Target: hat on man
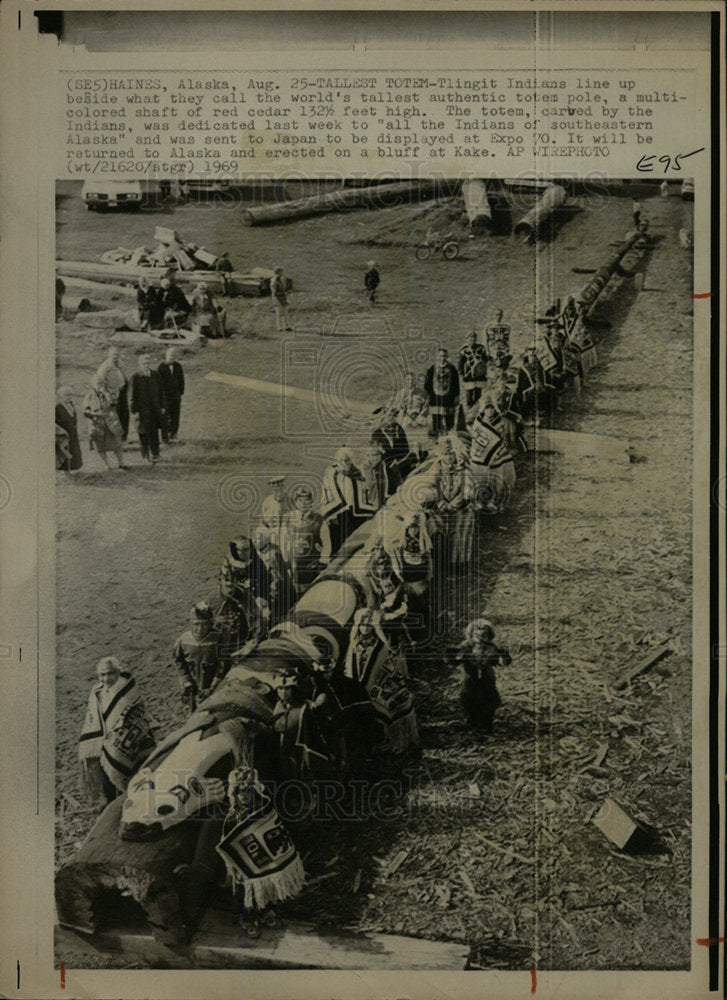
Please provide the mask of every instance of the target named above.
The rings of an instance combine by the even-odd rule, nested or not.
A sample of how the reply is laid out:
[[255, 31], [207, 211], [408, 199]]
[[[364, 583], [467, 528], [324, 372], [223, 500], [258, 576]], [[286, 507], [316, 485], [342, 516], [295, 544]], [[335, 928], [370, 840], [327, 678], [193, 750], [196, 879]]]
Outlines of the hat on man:
[[211, 621], [213, 617], [213, 613], [212, 610], [206, 601], [200, 601], [192, 607], [190, 615], [190, 621], [193, 623], [203, 621]]

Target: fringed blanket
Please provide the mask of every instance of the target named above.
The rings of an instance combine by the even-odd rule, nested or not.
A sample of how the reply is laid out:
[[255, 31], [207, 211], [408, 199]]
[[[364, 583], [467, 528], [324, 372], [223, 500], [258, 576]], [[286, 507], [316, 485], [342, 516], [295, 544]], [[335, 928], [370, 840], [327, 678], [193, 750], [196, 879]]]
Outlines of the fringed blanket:
[[101, 766], [113, 784], [121, 790], [125, 789], [129, 779], [135, 772], [139, 765], [155, 747], [153, 729], [141, 703], [137, 702], [125, 708], [118, 720], [109, 731], [103, 741], [101, 753]]
[[472, 477], [474, 481], [476, 501], [479, 507], [491, 513], [503, 511], [507, 505], [511, 491], [516, 481], [515, 467], [512, 455], [506, 446], [499, 428], [487, 421], [482, 413], [474, 420], [471, 431], [472, 439], [470, 455]]
[[228, 788], [230, 808], [225, 825], [225, 834], [216, 849], [223, 859], [235, 889], [242, 889], [244, 907], [262, 909], [269, 905], [296, 896], [304, 886], [305, 874], [299, 854], [255, 770], [242, 767], [230, 772]]
[[406, 662], [401, 652], [394, 652], [387, 643], [381, 631], [378, 627], [371, 642], [353, 632], [346, 660], [346, 675], [364, 685], [377, 718], [384, 732], [384, 748], [394, 753], [402, 753], [419, 741], [413, 697], [406, 684]]
[[100, 766], [103, 766], [104, 746], [107, 736], [121, 721], [129, 708], [139, 702], [135, 681], [128, 672], [121, 671], [115, 684], [109, 689], [102, 709], [102, 696], [105, 689], [103, 684], [97, 684], [92, 688], [89, 698], [88, 707], [79, 742], [79, 752], [81, 772], [81, 784], [83, 793], [92, 799], [101, 795], [101, 781]]

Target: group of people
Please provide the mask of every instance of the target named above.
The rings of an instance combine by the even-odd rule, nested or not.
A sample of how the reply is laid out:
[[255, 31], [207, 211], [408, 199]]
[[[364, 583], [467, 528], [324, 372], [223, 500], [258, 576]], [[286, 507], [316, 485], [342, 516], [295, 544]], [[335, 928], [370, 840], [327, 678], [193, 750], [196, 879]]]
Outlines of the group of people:
[[[261, 505], [260, 524], [251, 535], [238, 535], [230, 541], [219, 575], [219, 594], [193, 605], [188, 629], [176, 641], [172, 658], [178, 672], [182, 700], [192, 711], [222, 681], [237, 655], [259, 643], [275, 625], [285, 620], [293, 605], [338, 555], [345, 561], [349, 536], [361, 525], [374, 520], [360, 558], [363, 580], [371, 600], [354, 615], [346, 664], [335, 669], [328, 651], [321, 653], [307, 685], [295, 671], [279, 678], [280, 715], [317, 698], [339, 674], [366, 690], [385, 737], [382, 745], [393, 752], [402, 753], [418, 743], [413, 699], [407, 685], [406, 649], [415, 649], [442, 589], [430, 584], [465, 566], [472, 553], [472, 535], [477, 506], [464, 445], [444, 428], [439, 438], [427, 438], [431, 455], [418, 444], [410, 446], [402, 421], [421, 420], [421, 412], [389, 402], [382, 410], [358, 465], [350, 447], [341, 447], [323, 474], [320, 504], [317, 510], [311, 488], [301, 484], [288, 493], [283, 476], [269, 479], [270, 492]], [[491, 729], [491, 719], [476, 699], [497, 707], [494, 666], [505, 654], [493, 652], [491, 625], [485, 638], [468, 634], [458, 655], [465, 670], [465, 650], [477, 648], [488, 664], [479, 672], [466, 660], [468, 717], [477, 728]], [[427, 469], [417, 488], [415, 501], [404, 497], [403, 487], [416, 467]], [[413, 373], [409, 373], [407, 384], [395, 397], [400, 404], [411, 396]], [[346, 759], [338, 737], [334, 736], [335, 755]], [[323, 727], [338, 734], [338, 721]], [[333, 703], [340, 703], [341, 693], [332, 693]]]
[[514, 364], [510, 341], [511, 327], [503, 322], [503, 310], [496, 310], [494, 322], [486, 327], [484, 343], [480, 341], [476, 330], [471, 331], [458, 353], [456, 366], [450, 361], [447, 350], [440, 347], [436, 361], [425, 374], [423, 399], [416, 392], [413, 382], [405, 389], [402, 404], [413, 423], [423, 423], [425, 411], [429, 413], [429, 435], [434, 436], [454, 429], [465, 430], [487, 408], [500, 414], [505, 441], [512, 452], [517, 453], [523, 424], [528, 421], [538, 425], [549, 422], [558, 406], [559, 397], [570, 383], [580, 393], [586, 369], [594, 363], [595, 347], [580, 323], [576, 296], [569, 296], [564, 306], [558, 301], [551, 306], [536, 327], [532, 345], [524, 351], [519, 361]]
[[[287, 492], [282, 475], [269, 479], [271, 491], [262, 504], [260, 522], [251, 536], [240, 534], [230, 541], [219, 575], [219, 593], [192, 606], [189, 627], [178, 637], [172, 652], [184, 704], [192, 711], [223, 679], [239, 654], [259, 643], [277, 623], [284, 621], [294, 604], [339, 554], [346, 558], [346, 542], [357, 527], [374, 519], [361, 559], [369, 601], [354, 614], [345, 662], [334, 664], [330, 649], [320, 649], [310, 676], [291, 669], [276, 677], [278, 704], [275, 712], [282, 750], [290, 739], [289, 714], [308, 705], [338, 766], [347, 767], [348, 753], [340, 724], [341, 706], [352, 701], [351, 683], [366, 692], [381, 739], [379, 746], [400, 754], [418, 745], [416, 715], [408, 681], [407, 652], [417, 648], [419, 625], [432, 615], [434, 583], [470, 559], [472, 526], [480, 508], [472, 478], [478, 425], [500, 429], [502, 449], [517, 448], [522, 421], [530, 414], [540, 415], [543, 391], [561, 392], [569, 375], [583, 377], [569, 349], [578, 313], [573, 297], [562, 310], [558, 301], [548, 312], [537, 345], [525, 352], [521, 365], [511, 373], [510, 329], [499, 309], [482, 345], [473, 331], [459, 350], [456, 367], [442, 347], [418, 389], [416, 373], [408, 372], [403, 386], [385, 405], [358, 462], [351, 447], [341, 446], [323, 475], [320, 503], [316, 506], [311, 487], [302, 484]], [[131, 415], [137, 419], [142, 450], [153, 461], [158, 452], [157, 429], [166, 427], [171, 441], [178, 425], [178, 408], [170, 413], [167, 383], [175, 377], [173, 358], [168, 355], [165, 372], [152, 370], [149, 355], [141, 355], [126, 404], [127, 383], [114, 348], [95, 376], [83, 412], [104, 425], [95, 432], [101, 455], [123, 438]], [[487, 619], [479, 616], [467, 626], [462, 641], [448, 655], [462, 670], [461, 702], [469, 725], [488, 733], [499, 702], [494, 667], [510, 662], [507, 652], [494, 644], [494, 629]], [[109, 671], [107, 662], [92, 715], [102, 720], [106, 674], [114, 674], [114, 683], [129, 682], [117, 666]], [[406, 492], [412, 471], [418, 468], [416, 499]], [[468, 434], [453, 433], [470, 428], [472, 445], [467, 451]], [[63, 392], [59, 406], [72, 405]]]
[[175, 280], [174, 271], [170, 269], [157, 287], [145, 276], [140, 277], [136, 291], [140, 329], [146, 332], [164, 329], [170, 325], [176, 329], [181, 326], [189, 325], [208, 338], [221, 338], [227, 336], [225, 309], [216, 304], [205, 281], [198, 282], [188, 299]]
[[[181, 403], [185, 388], [184, 373], [177, 348], [168, 347], [164, 360], [153, 370], [151, 355], [143, 354], [138, 357], [138, 370], [128, 380], [122, 366], [119, 348], [112, 346], [105, 361], [100, 365], [91, 380], [91, 386], [82, 401], [82, 415], [88, 420], [89, 450], [95, 450], [106, 468], [110, 468], [108, 453], [114, 454], [119, 469], [127, 469], [124, 459], [124, 443], [128, 438], [131, 423], [138, 435], [142, 459], [154, 464], [160, 457], [160, 433], [165, 444], [176, 442], [179, 428]], [[55, 410], [56, 469], [74, 473], [83, 466], [78, 423], [79, 414], [74, 403], [72, 388], [64, 385], [57, 390], [58, 399]]]

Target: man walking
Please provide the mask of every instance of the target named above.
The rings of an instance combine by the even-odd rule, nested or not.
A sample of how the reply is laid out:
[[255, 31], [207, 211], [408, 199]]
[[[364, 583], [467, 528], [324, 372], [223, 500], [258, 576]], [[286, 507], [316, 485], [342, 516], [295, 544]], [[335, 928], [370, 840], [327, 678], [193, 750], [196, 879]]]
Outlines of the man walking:
[[375, 261], [371, 260], [367, 262], [367, 270], [364, 276], [364, 282], [365, 288], [368, 293], [369, 300], [373, 306], [376, 301], [376, 294], [380, 281], [380, 276]]
[[98, 367], [96, 374], [102, 381], [102, 386], [115, 408], [121, 424], [122, 434], [122, 440], [126, 440], [128, 436], [129, 418], [129, 407], [127, 395], [128, 382], [120, 363], [120, 353], [117, 347], [111, 346], [108, 351], [107, 359]]
[[273, 278], [271, 282], [271, 292], [275, 314], [276, 322], [276, 328], [278, 332], [288, 332], [292, 330], [287, 312], [287, 296], [286, 281], [284, 275], [283, 267], [276, 267]]
[[159, 428], [164, 426], [165, 406], [163, 390], [159, 373], [151, 370], [151, 360], [149, 354], [144, 354], [139, 357], [139, 369], [131, 378], [131, 399], [130, 410], [133, 415], [140, 443], [141, 457], [153, 464], [159, 460]]

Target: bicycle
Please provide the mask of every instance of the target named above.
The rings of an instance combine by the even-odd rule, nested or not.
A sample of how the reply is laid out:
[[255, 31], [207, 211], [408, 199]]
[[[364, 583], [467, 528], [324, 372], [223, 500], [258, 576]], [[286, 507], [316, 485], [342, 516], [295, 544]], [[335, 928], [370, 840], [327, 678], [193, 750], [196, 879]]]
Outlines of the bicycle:
[[459, 252], [459, 244], [451, 231], [449, 234], [440, 235], [436, 233], [428, 234], [424, 243], [420, 244], [415, 251], [416, 258], [421, 261], [427, 260], [433, 254], [441, 253], [444, 258], [448, 260], [452, 260], [456, 258]]

